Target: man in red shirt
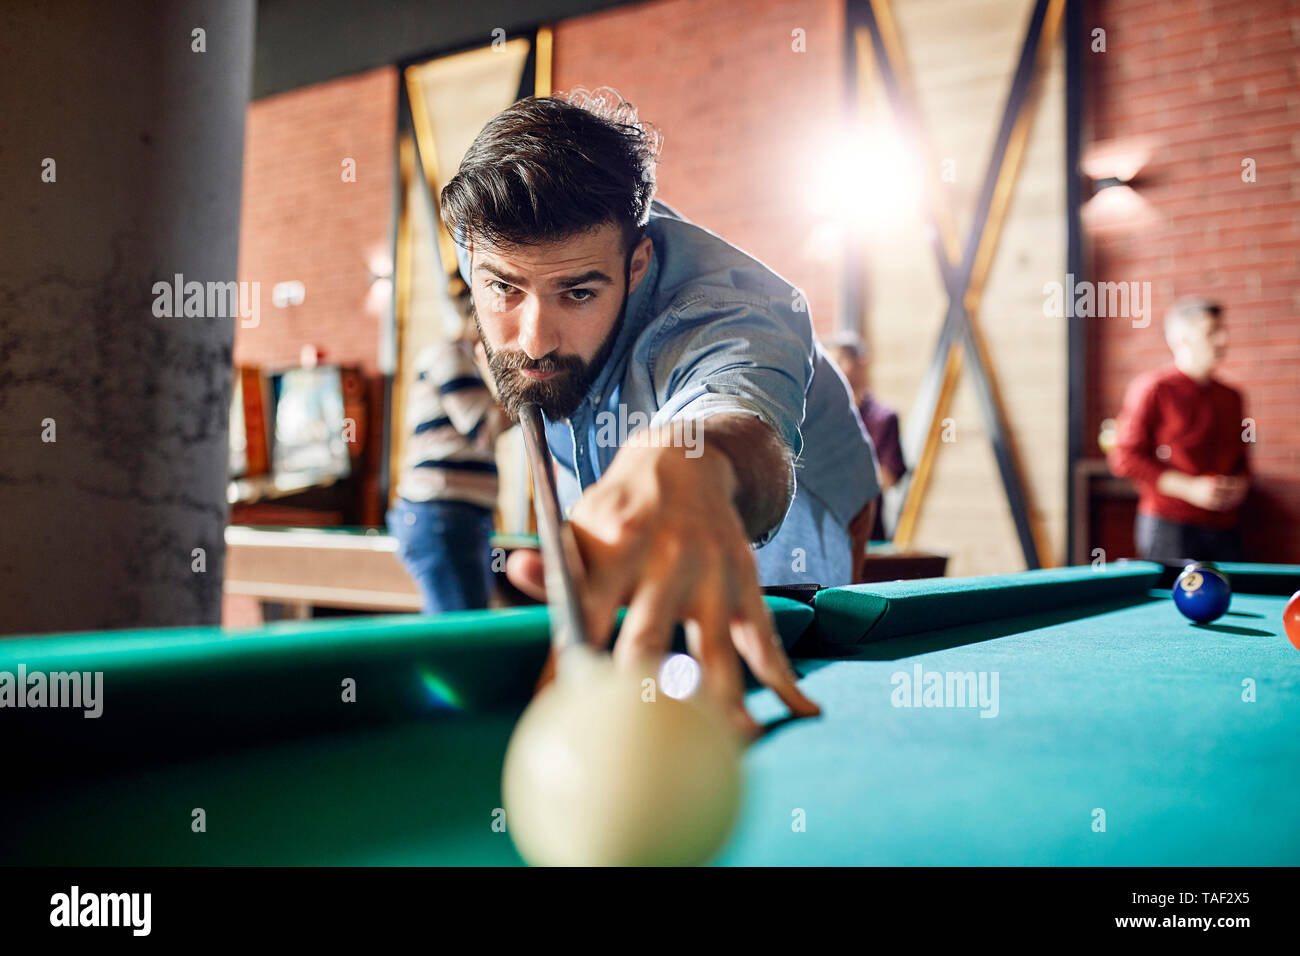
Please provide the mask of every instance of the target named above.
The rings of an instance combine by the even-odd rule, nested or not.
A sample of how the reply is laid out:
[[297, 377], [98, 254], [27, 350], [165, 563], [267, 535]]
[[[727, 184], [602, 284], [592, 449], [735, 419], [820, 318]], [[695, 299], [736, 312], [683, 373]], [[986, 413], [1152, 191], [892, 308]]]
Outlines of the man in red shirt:
[[1173, 355], [1173, 366], [1143, 375], [1131, 384], [1121, 413], [1116, 446], [1108, 459], [1114, 475], [1131, 479], [1140, 491], [1135, 533], [1138, 554], [1143, 558], [1173, 564], [1189, 560], [1241, 560], [1241, 548], [1237, 528], [1240, 507], [1249, 488], [1242, 394], [1212, 376], [1216, 365], [1226, 353], [1227, 335], [1219, 303], [1197, 299], [1176, 302], [1165, 319], [1165, 337]]

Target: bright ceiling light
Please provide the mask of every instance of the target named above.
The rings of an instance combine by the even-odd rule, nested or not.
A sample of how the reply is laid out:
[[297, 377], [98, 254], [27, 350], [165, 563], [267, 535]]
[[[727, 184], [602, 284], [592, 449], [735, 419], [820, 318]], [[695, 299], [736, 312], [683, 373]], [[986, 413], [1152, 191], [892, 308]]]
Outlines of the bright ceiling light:
[[856, 128], [841, 136], [812, 163], [807, 195], [810, 209], [819, 219], [836, 221], [849, 231], [880, 234], [890, 231], [901, 218], [918, 219], [922, 208], [921, 178], [918, 163], [891, 127]]

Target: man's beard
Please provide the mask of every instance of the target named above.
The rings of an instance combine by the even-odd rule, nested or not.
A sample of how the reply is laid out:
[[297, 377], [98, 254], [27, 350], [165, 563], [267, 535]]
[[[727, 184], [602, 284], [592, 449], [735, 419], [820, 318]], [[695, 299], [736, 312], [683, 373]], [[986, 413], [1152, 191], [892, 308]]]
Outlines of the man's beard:
[[[627, 283], [616, 322], [589, 363], [574, 355], [549, 355], [535, 361], [519, 350], [494, 350], [487, 342], [476, 309], [471, 302], [470, 311], [485, 351], [496, 386], [499, 400], [512, 420], [518, 421], [523, 406], [531, 403], [539, 406], [549, 421], [569, 419], [580, 405], [611, 355], [624, 323], [628, 300]], [[533, 381], [520, 374], [521, 369], [555, 373], [545, 381]]]

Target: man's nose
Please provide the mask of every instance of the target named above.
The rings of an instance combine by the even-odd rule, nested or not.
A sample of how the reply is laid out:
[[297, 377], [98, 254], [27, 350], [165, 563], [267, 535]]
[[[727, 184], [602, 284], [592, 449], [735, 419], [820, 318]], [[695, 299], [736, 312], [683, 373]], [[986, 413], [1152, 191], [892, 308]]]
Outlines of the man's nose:
[[531, 359], [535, 361], [554, 351], [558, 346], [558, 341], [538, 303], [534, 300], [524, 302], [519, 322], [518, 341], [520, 349]]

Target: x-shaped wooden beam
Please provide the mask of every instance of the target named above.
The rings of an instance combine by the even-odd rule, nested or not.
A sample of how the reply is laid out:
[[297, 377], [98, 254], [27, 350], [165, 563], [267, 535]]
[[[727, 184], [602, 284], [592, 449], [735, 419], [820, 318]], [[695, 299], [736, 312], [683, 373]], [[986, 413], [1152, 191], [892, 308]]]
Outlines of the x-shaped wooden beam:
[[[914, 462], [896, 518], [895, 541], [904, 544], [911, 540], [942, 432], [942, 421], [956, 386], [964, 357], [969, 364], [983, 419], [989, 435], [1026, 564], [1030, 568], [1041, 567], [1040, 551], [1003, 406], [975, 320], [979, 299], [993, 259], [1033, 116], [1030, 95], [1038, 61], [1053, 45], [1065, 0], [1037, 0], [1032, 14], [960, 261], [954, 261], [952, 232], [928, 189], [926, 217], [938, 267], [948, 298], [947, 311], [932, 358], [923, 377], [904, 435], [905, 460]], [[905, 68], [898, 31], [887, 0], [870, 0], [850, 5], [851, 23], [865, 25], [897, 124], [916, 155], [928, 158], [931, 154], [901, 71]]]

